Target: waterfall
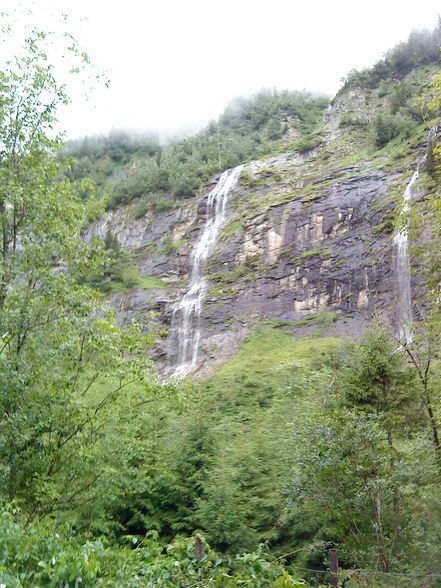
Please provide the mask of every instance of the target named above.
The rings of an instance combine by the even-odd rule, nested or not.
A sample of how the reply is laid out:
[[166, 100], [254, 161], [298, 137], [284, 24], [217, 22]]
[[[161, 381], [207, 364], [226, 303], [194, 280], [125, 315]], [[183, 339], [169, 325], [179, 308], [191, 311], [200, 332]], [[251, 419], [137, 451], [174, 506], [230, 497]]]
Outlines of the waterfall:
[[[222, 174], [217, 184], [207, 197], [206, 214], [206, 222], [199, 239], [196, 243], [191, 256], [192, 263], [188, 290], [174, 308], [169, 343], [169, 361], [173, 376], [181, 379], [190, 373], [197, 364], [198, 352], [201, 334], [200, 329], [200, 320], [203, 302], [207, 289], [207, 282], [205, 276], [206, 263], [215, 246], [219, 230], [225, 219], [227, 203], [230, 192], [234, 187], [243, 168], [243, 164], [235, 168], [227, 170]], [[173, 358], [171, 350], [177, 348]]]
[[[406, 225], [402, 230], [396, 233], [393, 239], [393, 244], [396, 256], [395, 266], [396, 276], [396, 297], [395, 301], [396, 309], [396, 318], [398, 326], [400, 339], [406, 342], [412, 341], [412, 333], [410, 327], [412, 320], [412, 306], [411, 289], [410, 266], [408, 247], [408, 229]], [[404, 192], [402, 209], [400, 215], [405, 215], [409, 208], [409, 202], [412, 196], [413, 188], [419, 177], [418, 168], [414, 173]]]
[[[396, 233], [393, 239], [393, 244], [395, 251], [396, 295], [395, 302], [395, 313], [400, 339], [405, 343], [411, 343], [413, 335], [410, 327], [412, 320], [412, 309], [411, 280], [410, 263], [408, 249], [408, 229], [407, 224], [400, 232]], [[427, 159], [427, 148], [426, 153], [419, 163], [410, 181], [407, 185], [403, 195], [403, 202], [400, 216], [405, 215], [409, 209], [409, 203], [412, 198], [414, 186], [419, 178], [419, 169], [421, 165], [424, 165]], [[439, 131], [441, 127], [438, 125], [431, 128], [426, 140], [428, 145], [430, 145], [430, 141]]]

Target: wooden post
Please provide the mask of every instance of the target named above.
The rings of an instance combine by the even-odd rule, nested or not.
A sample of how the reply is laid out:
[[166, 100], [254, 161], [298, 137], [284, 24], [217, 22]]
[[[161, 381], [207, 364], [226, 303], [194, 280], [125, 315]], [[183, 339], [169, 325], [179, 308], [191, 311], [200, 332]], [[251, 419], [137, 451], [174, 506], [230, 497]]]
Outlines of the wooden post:
[[338, 403], [339, 396], [338, 389], [337, 372], [335, 358], [335, 354], [334, 347], [332, 351], [333, 363], [334, 378], [335, 386], [335, 392], [336, 400]]
[[204, 549], [203, 544], [199, 536], [196, 536], [195, 541], [195, 555], [198, 561], [202, 561], [204, 557]]
[[328, 550], [329, 562], [329, 568], [331, 573], [330, 580], [330, 585], [333, 587], [338, 587], [338, 561], [337, 550], [334, 548]]

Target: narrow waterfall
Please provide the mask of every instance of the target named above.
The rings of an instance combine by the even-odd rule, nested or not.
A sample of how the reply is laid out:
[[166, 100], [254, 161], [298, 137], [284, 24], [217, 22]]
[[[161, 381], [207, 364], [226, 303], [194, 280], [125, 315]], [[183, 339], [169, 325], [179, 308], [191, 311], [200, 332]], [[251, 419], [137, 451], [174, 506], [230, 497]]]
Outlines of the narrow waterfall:
[[[192, 263], [189, 287], [185, 294], [174, 309], [171, 327], [169, 345], [169, 362], [173, 377], [181, 379], [188, 375], [196, 365], [200, 340], [200, 320], [203, 302], [206, 294], [207, 286], [205, 275], [205, 269], [208, 256], [212, 253], [215, 246], [219, 230], [225, 219], [227, 203], [230, 192], [234, 187], [243, 168], [243, 164], [223, 173], [214, 189], [210, 192], [207, 198], [206, 215], [206, 223], [192, 253]], [[170, 351], [175, 350], [174, 357]]]
[[[410, 264], [408, 248], [408, 229], [406, 225], [401, 231], [396, 233], [393, 239], [393, 245], [395, 250], [396, 294], [395, 302], [396, 310], [396, 319], [399, 331], [400, 339], [404, 342], [410, 342], [412, 339], [412, 334], [410, 326], [412, 319], [411, 277], [410, 276]], [[403, 202], [401, 215], [405, 215], [409, 208], [409, 202], [412, 196], [413, 188], [419, 177], [418, 168], [414, 173], [403, 194]]]

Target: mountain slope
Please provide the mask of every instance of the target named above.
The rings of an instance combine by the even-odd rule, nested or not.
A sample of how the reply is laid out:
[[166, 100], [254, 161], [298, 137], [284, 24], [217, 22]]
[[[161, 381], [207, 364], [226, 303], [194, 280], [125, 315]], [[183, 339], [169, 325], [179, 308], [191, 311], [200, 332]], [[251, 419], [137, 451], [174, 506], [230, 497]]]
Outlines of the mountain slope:
[[[273, 148], [282, 152], [271, 157], [246, 164], [229, 199], [227, 219], [207, 266], [208, 289], [201, 317], [201, 362], [207, 359], [210, 366], [231, 356], [252, 326], [264, 320], [278, 320], [297, 334], [314, 330], [315, 316], [325, 309], [333, 313], [335, 333], [356, 335], [362, 331], [374, 313], [380, 313], [394, 325], [395, 311], [394, 253], [391, 241], [395, 203], [399, 202], [407, 184], [425, 153], [428, 133], [433, 123], [421, 120], [415, 105], [416, 98], [429, 80], [434, 66], [416, 69], [401, 81], [389, 81], [388, 88], [365, 89], [350, 85], [335, 98], [319, 130], [287, 146], [276, 143]], [[170, 329], [174, 307], [187, 288], [192, 252], [204, 225], [207, 194], [217, 181], [216, 175], [196, 197], [182, 201], [177, 209], [158, 213], [151, 210], [139, 216], [133, 204], [107, 213], [88, 233], [104, 237], [109, 231], [134, 254], [142, 276], [160, 278], [167, 288], [136, 288], [130, 292], [114, 294], [112, 301], [124, 320], [153, 311], [157, 314], [153, 320], [164, 331]], [[377, 117], [397, 117], [405, 121], [398, 135], [379, 148], [378, 141], [382, 126]], [[155, 349], [161, 366], [176, 352], [167, 348], [167, 338], [163, 336]], [[393, 97], [400, 91], [402, 105], [396, 110]], [[407, 89], [403, 94], [400, 89], [404, 84]]]

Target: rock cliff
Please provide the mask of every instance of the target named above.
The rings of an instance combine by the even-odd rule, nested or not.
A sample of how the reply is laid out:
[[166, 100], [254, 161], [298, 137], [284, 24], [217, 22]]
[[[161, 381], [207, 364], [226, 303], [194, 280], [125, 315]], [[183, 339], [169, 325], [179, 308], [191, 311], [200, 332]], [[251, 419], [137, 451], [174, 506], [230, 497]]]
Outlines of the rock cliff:
[[[331, 329], [342, 335], [357, 336], [376, 312], [394, 323], [395, 289], [392, 212], [394, 200], [400, 197], [425, 149], [425, 133], [421, 132], [411, 145], [396, 154], [380, 152], [370, 153], [366, 146], [368, 140], [363, 124], [373, 117], [369, 93], [353, 89], [337, 97], [327, 113], [322, 127], [311, 143], [301, 150], [279, 153], [268, 159], [246, 164], [228, 201], [227, 217], [206, 268], [208, 287], [201, 315], [201, 343], [199, 355], [199, 375], [234, 354], [244, 337], [255, 324], [264, 321], [275, 321], [300, 336], [318, 329]], [[176, 210], [135, 219], [130, 206], [106, 213], [87, 233], [103, 237], [109, 229], [120, 243], [134, 253], [142, 275], [160, 277], [167, 286], [163, 289], [136, 289], [127, 293], [113, 295], [111, 302], [117, 309], [122, 322], [135, 316], [148, 318], [148, 329], [157, 326], [165, 333], [157, 339], [154, 354], [162, 370], [177, 355], [166, 334], [170, 327], [174, 308], [188, 286], [192, 250], [204, 226], [207, 196], [217, 181], [216, 176], [197, 197], [186, 201]], [[350, 120], [355, 111], [358, 120]]]

